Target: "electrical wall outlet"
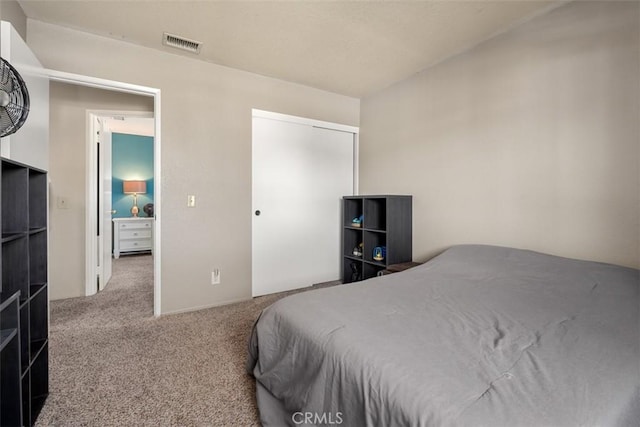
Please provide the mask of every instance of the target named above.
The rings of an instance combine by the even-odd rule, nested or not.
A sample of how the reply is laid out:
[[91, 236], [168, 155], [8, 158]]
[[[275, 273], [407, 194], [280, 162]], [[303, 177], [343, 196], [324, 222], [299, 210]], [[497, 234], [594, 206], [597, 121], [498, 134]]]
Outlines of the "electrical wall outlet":
[[221, 276], [220, 269], [218, 268], [214, 268], [211, 273], [211, 283], [212, 285], [216, 285], [221, 283]]

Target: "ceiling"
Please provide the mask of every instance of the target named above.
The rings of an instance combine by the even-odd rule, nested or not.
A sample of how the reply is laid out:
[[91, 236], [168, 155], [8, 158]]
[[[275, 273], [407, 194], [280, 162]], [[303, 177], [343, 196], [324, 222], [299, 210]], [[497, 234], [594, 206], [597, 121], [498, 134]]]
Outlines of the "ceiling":
[[[292, 1], [195, 1], [191, 0], [153, 1], [136, 0], [98, 1], [18, 0], [28, 18], [60, 25], [218, 64], [359, 98], [374, 93], [470, 47], [531, 17], [564, 3], [560, 0], [540, 1], [456, 1]], [[200, 54], [195, 55], [162, 45], [162, 34], [166, 32], [203, 42]]]

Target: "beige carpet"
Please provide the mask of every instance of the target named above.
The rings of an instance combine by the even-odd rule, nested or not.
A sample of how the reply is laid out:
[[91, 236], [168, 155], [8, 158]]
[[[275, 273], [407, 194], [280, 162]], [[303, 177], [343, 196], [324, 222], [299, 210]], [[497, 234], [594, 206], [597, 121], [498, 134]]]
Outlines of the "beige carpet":
[[153, 318], [152, 259], [150, 255], [122, 257], [114, 262], [113, 277], [107, 289], [92, 297], [51, 301], [50, 356], [50, 394], [36, 424], [40, 426], [240, 426], [259, 425], [255, 400], [255, 381], [245, 373], [247, 341], [252, 324], [262, 309], [285, 295], [281, 294], [258, 298], [246, 302], [189, 313], [164, 316], [159, 319]]

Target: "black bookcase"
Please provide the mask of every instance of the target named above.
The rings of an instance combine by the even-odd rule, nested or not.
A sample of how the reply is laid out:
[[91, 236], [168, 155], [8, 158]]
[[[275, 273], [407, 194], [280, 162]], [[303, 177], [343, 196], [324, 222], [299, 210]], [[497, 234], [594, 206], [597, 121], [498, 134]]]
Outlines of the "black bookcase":
[[[374, 277], [388, 266], [394, 264], [412, 261], [412, 196], [400, 195], [366, 195], [362, 196], [344, 196], [343, 201], [343, 238], [342, 242], [343, 254], [343, 283], [349, 283]], [[387, 250], [382, 259], [374, 259], [374, 249], [383, 247]], [[354, 224], [353, 219], [362, 217], [362, 222]], [[355, 248], [360, 248], [361, 255], [354, 254]]]
[[5, 159], [0, 159], [0, 210], [2, 237], [0, 254], [0, 426], [30, 426], [34, 424], [48, 394], [48, 295], [47, 270], [47, 172]]

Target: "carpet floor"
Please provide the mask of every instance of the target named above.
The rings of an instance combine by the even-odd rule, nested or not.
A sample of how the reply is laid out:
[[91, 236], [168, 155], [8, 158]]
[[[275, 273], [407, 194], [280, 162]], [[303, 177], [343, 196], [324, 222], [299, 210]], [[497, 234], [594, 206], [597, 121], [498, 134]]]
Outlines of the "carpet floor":
[[188, 313], [163, 316], [158, 319], [153, 317], [152, 255], [123, 256], [113, 263], [113, 277], [106, 289], [95, 296], [52, 301], [50, 331], [50, 394], [37, 420], [36, 426], [244, 426], [259, 425], [255, 396], [255, 381], [245, 371], [247, 343], [252, 324], [263, 308], [289, 293], [270, 295], [235, 304]]

